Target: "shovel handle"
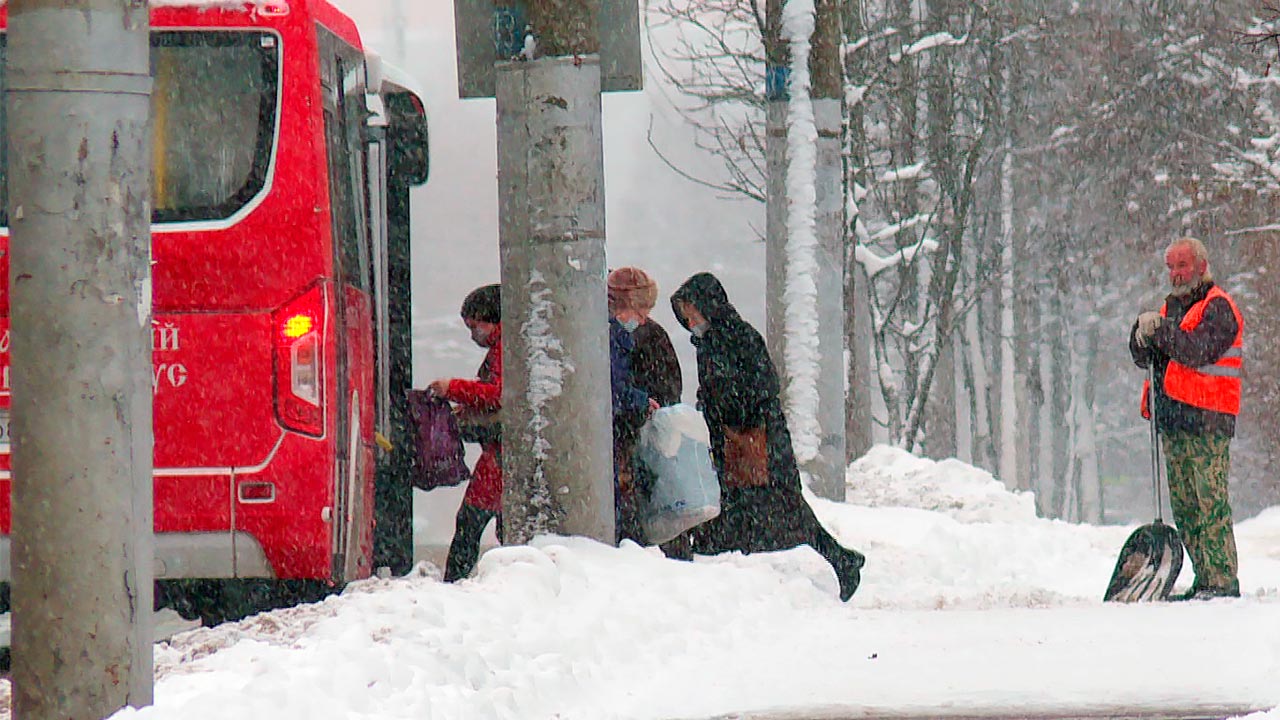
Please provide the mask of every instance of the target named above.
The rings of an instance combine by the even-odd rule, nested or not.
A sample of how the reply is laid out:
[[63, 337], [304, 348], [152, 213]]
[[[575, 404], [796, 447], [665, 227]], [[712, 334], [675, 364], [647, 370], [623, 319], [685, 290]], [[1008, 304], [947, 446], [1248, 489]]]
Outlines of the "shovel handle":
[[1155, 503], [1155, 521], [1158, 523], [1162, 522], [1162, 506], [1161, 477], [1159, 461], [1159, 436], [1156, 409], [1156, 401], [1155, 397], [1157, 389], [1155, 371], [1155, 358], [1153, 352], [1148, 368], [1148, 375], [1149, 389], [1147, 394], [1148, 410], [1150, 425], [1152, 473], [1153, 481], [1153, 492]]

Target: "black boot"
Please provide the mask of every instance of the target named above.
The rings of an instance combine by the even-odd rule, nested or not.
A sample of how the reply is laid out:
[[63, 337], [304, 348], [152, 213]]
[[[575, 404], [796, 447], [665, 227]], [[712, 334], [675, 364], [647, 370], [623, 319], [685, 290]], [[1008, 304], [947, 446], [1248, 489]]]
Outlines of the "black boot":
[[840, 598], [842, 602], [847, 602], [854, 595], [860, 584], [860, 571], [865, 563], [865, 556], [855, 550], [849, 549], [842, 549], [841, 555], [833, 564], [840, 586]]

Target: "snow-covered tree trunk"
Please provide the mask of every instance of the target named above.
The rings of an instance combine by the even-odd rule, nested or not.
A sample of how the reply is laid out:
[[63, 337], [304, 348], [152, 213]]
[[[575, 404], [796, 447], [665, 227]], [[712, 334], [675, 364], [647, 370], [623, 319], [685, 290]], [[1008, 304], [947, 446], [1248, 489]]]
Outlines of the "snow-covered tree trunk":
[[937, 367], [927, 403], [926, 438], [925, 448], [929, 457], [940, 459], [955, 457], [957, 449], [957, 394], [955, 358], [955, 341], [953, 336], [949, 334], [937, 339], [938, 349]]
[[[990, 382], [986, 360], [983, 351], [983, 338], [980, 328], [980, 305], [976, 305], [966, 314], [963, 335], [966, 358], [966, 394], [969, 400], [970, 412], [971, 462], [985, 467], [990, 461], [990, 418], [987, 397]], [[974, 253], [970, 257], [971, 273], [976, 272], [976, 262]]]
[[1053, 506], [1056, 517], [1061, 517], [1061, 511], [1065, 504], [1070, 482], [1069, 415], [1071, 396], [1069, 330], [1066, 315], [1068, 309], [1063, 297], [1068, 289], [1062, 262], [1066, 239], [1059, 237], [1054, 239], [1054, 261], [1056, 265], [1051, 275], [1054, 280], [1054, 290], [1050, 295], [1051, 316], [1046, 324], [1052, 356], [1050, 433], [1052, 453]]
[[1093, 524], [1100, 524], [1104, 521], [1105, 501], [1099, 470], [1099, 460], [1096, 439], [1096, 419], [1095, 403], [1096, 399], [1099, 331], [1096, 323], [1090, 323], [1081, 333], [1082, 353], [1081, 399], [1075, 416], [1076, 428], [1076, 441], [1073, 449], [1078, 458], [1080, 485], [1081, 520]]
[[860, 209], [860, 193], [866, 185], [867, 159], [856, 153], [855, 148], [865, 148], [865, 137], [863, 133], [865, 82], [867, 71], [864, 52], [846, 50], [866, 34], [861, 0], [843, 0], [840, 4], [842, 25], [841, 57], [843, 64], [843, 175], [846, 226], [844, 231], [843, 294], [845, 311], [844, 326], [846, 374], [845, 417], [846, 464], [866, 453], [873, 444], [872, 385], [871, 372], [872, 358], [869, 301], [867, 294], [869, 280], [855, 259], [857, 243], [866, 232]]
[[[1010, 489], [1015, 488], [1025, 481], [1018, 478], [1017, 447], [1017, 429], [1020, 423], [1019, 407], [1016, 396], [1014, 310], [1016, 301], [1014, 295], [1014, 270], [1015, 264], [1013, 220], [1014, 212], [1013, 175], [1013, 158], [1010, 139], [1006, 135], [1000, 174], [1000, 228], [1001, 234], [1000, 257], [1000, 405], [1001, 409], [998, 476]], [[1006, 103], [1009, 95], [1007, 85], [1003, 95]]]
[[1046, 291], [1037, 299], [1039, 323], [1035, 339], [1035, 354], [1040, 386], [1045, 392], [1045, 397], [1039, 405], [1035, 478], [1035, 487], [1037, 510], [1041, 517], [1053, 517], [1053, 498], [1055, 470], [1053, 405], [1050, 401], [1055, 372], [1053, 343], [1050, 331], [1054, 321], [1051, 301]]
[[[1043, 302], [1040, 291], [1043, 275], [1039, 254], [1028, 251], [1020, 254], [1024, 262], [1015, 265], [1015, 298], [1020, 312], [1014, 319], [1020, 318], [1016, 361], [1020, 360], [1025, 370], [1024, 390], [1026, 397], [1023, 414], [1025, 422], [1020, 425], [1021, 442], [1023, 446], [1020, 456], [1025, 462], [1025, 474], [1024, 487], [1037, 493], [1037, 506], [1043, 515], [1042, 494], [1039, 484], [1043, 466], [1041, 459], [1043, 444], [1041, 440], [1042, 415], [1045, 404], [1042, 352], [1043, 326]], [[1031, 245], [1030, 232], [1018, 240], [1024, 248]]]
[[785, 195], [782, 199], [785, 210], [785, 279], [782, 291], [784, 335], [782, 362], [784, 370], [784, 399], [796, 457], [801, 466], [810, 464], [818, 457], [822, 431], [818, 416], [819, 398], [820, 328], [818, 306], [818, 243], [816, 222], [817, 132], [812, 101], [809, 63], [810, 41], [815, 25], [814, 0], [787, 0], [783, 7], [783, 36], [790, 49], [786, 127]]

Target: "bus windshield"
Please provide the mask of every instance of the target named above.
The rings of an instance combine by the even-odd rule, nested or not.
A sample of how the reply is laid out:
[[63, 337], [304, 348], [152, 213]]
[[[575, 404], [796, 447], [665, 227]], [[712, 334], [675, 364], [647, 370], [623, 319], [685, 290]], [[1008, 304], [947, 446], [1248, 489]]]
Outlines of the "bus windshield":
[[[279, 78], [279, 40], [275, 34], [257, 31], [154, 31], [151, 38], [152, 106], [152, 179], [153, 223], [228, 219], [263, 191], [271, 164], [276, 125]], [[0, 142], [0, 222], [7, 227], [7, 148]], [[6, 50], [4, 37], [0, 35], [0, 88], [2, 92]], [[0, 128], [5, 121], [4, 103], [0, 103]]]

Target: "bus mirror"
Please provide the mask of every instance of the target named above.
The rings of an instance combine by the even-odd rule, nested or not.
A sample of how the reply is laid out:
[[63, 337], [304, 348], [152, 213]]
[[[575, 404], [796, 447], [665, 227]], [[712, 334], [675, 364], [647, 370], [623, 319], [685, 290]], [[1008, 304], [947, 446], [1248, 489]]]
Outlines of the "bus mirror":
[[430, 161], [428, 123], [425, 111], [419, 98], [409, 92], [389, 93], [385, 96], [388, 121], [389, 175], [392, 182], [408, 185], [420, 185], [428, 179]]

